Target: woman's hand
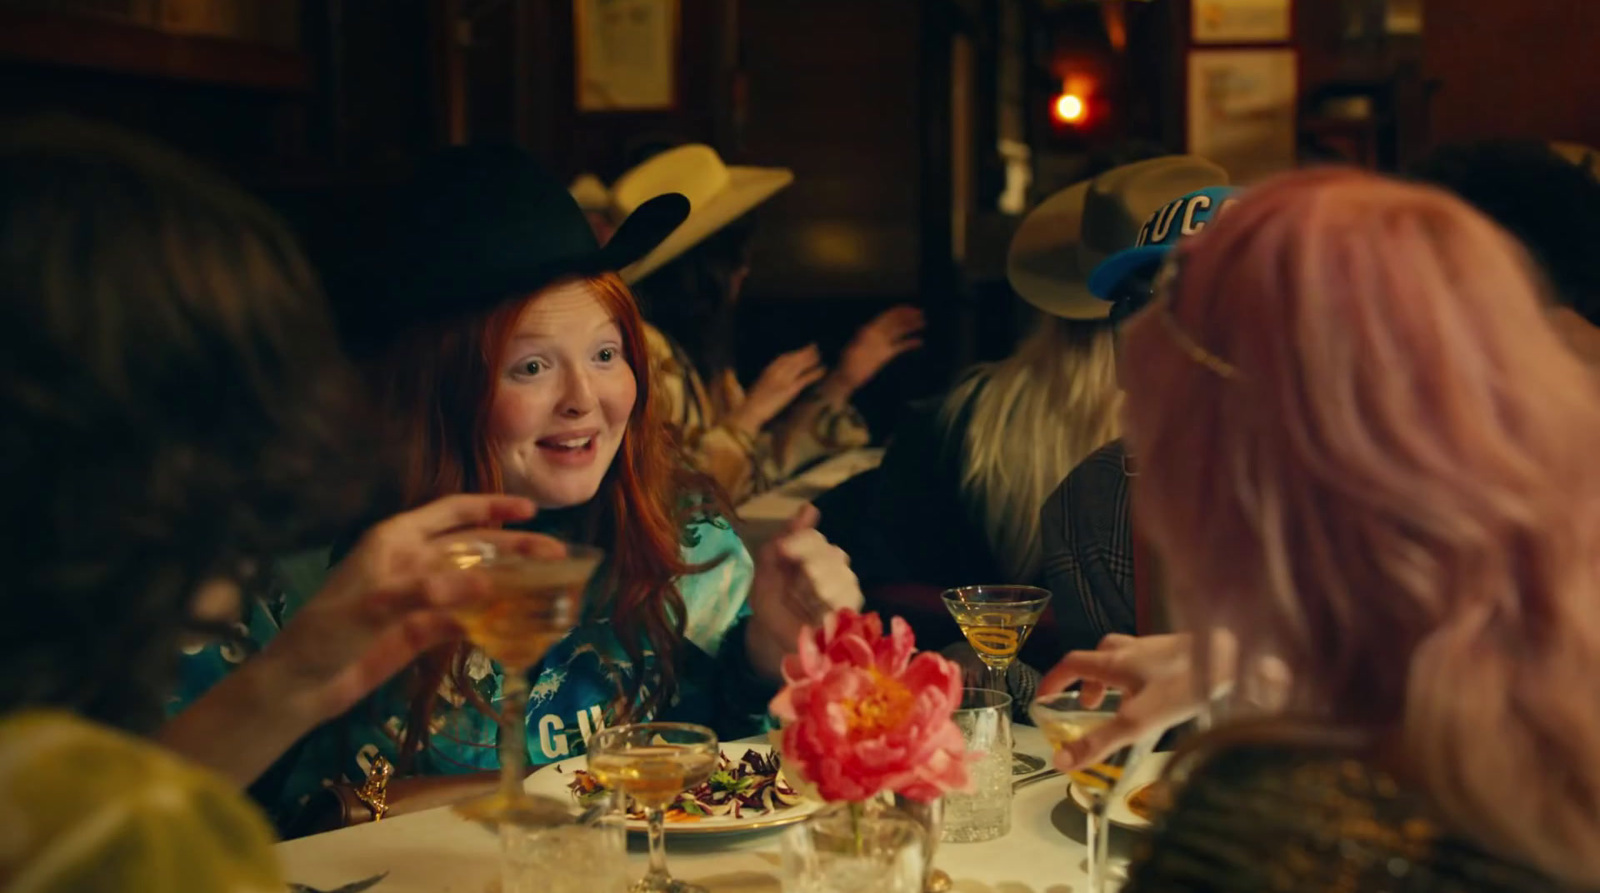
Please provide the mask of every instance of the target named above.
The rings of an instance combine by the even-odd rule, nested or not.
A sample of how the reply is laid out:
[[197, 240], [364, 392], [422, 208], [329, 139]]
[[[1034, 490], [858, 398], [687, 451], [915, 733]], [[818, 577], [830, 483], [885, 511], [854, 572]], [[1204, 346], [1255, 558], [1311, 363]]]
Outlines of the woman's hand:
[[502, 523], [526, 520], [535, 513], [532, 503], [520, 497], [466, 494], [447, 497], [382, 522], [368, 531], [335, 569], [316, 596], [297, 612], [257, 658], [272, 662], [285, 691], [303, 699], [303, 709], [318, 722], [338, 716], [426, 650], [461, 634], [448, 609], [487, 593], [485, 577], [451, 568], [445, 560], [445, 544], [467, 537], [488, 541], [501, 550], [556, 558], [566, 554], [560, 541], [540, 534], [492, 529]]
[[849, 557], [814, 528], [821, 515], [814, 506], [806, 505], [791, 519], [782, 535], [766, 544], [757, 553], [749, 598], [753, 614], [747, 629], [746, 649], [755, 671], [772, 680], [781, 679], [781, 659], [795, 650], [802, 627], [819, 625], [831, 612], [843, 608], [860, 609], [863, 599], [858, 580], [849, 566]]
[[1039, 696], [1058, 692], [1080, 681], [1086, 704], [1098, 705], [1109, 687], [1125, 693], [1116, 717], [1055, 753], [1055, 764], [1065, 772], [1087, 766], [1151, 733], [1158, 733], [1198, 716], [1215, 699], [1228, 695], [1233, 706], [1268, 715], [1283, 710], [1292, 692], [1292, 674], [1286, 663], [1273, 655], [1255, 656], [1246, 672], [1240, 673], [1237, 641], [1229, 631], [1218, 628], [1211, 633], [1209, 692], [1201, 692], [1193, 661], [1193, 636], [1188, 633], [1136, 637], [1114, 634], [1105, 637], [1094, 652], [1070, 652], [1039, 682]]
[[426, 650], [461, 634], [448, 609], [488, 593], [483, 576], [450, 568], [445, 560], [445, 544], [465, 536], [490, 541], [503, 550], [558, 557], [565, 552], [560, 542], [541, 535], [488, 528], [531, 517], [535, 507], [524, 498], [493, 495], [450, 496], [382, 522], [367, 532], [329, 577], [322, 588], [261, 651], [169, 723], [158, 736], [166, 745], [247, 785], [300, 737], [321, 723], [338, 716]]
[[922, 342], [917, 336], [925, 327], [925, 317], [920, 309], [905, 304], [888, 309], [861, 328], [843, 351], [837, 368], [821, 388], [825, 398], [840, 406], [899, 355], [921, 346]]
[[[1198, 715], [1208, 701], [1199, 692], [1192, 665], [1193, 639], [1189, 633], [1135, 637], [1118, 634], [1107, 635], [1094, 651], [1070, 651], [1039, 683], [1039, 697], [1059, 692], [1080, 681], [1086, 705], [1097, 706], [1109, 687], [1124, 692], [1122, 704], [1114, 718], [1056, 752], [1055, 764], [1065, 772], [1087, 766], [1151, 733], [1175, 726]], [[1231, 636], [1219, 633], [1213, 640], [1214, 667], [1232, 669], [1235, 650]]]
[[814, 344], [802, 349], [780, 355], [765, 368], [756, 382], [746, 393], [744, 403], [730, 414], [729, 421], [751, 435], [756, 435], [774, 418], [784, 411], [805, 389], [823, 377], [827, 370], [822, 366], [819, 349]]

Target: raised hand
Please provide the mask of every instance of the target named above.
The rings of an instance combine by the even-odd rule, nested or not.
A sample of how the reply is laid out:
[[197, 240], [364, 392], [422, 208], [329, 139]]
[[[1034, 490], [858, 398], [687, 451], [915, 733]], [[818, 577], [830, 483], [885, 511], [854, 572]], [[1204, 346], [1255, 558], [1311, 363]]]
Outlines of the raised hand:
[[[1123, 691], [1122, 705], [1114, 717], [1055, 753], [1056, 767], [1069, 772], [1089, 765], [1148, 734], [1174, 726], [1198, 715], [1208, 700], [1199, 690], [1193, 669], [1193, 639], [1189, 633], [1137, 637], [1118, 634], [1107, 635], [1093, 651], [1071, 651], [1039, 682], [1039, 696], [1056, 693], [1079, 681], [1087, 706], [1098, 706], [1107, 688]], [[1221, 649], [1217, 666], [1233, 666], [1232, 638], [1214, 638], [1214, 651]]]
[[808, 387], [822, 378], [828, 370], [822, 365], [819, 349], [814, 345], [780, 355], [767, 366], [753, 385], [747, 390], [744, 403], [731, 414], [730, 421], [752, 435], [756, 434], [785, 409]]
[[772, 679], [780, 678], [782, 658], [795, 649], [802, 627], [816, 626], [833, 611], [843, 608], [860, 609], [863, 599], [858, 580], [850, 568], [848, 555], [815, 529], [821, 515], [814, 506], [805, 505], [787, 525], [784, 533], [758, 550], [749, 597], [752, 615], [747, 634], [747, 651], [756, 670]]
[[1225, 694], [1229, 699], [1229, 710], [1240, 709], [1259, 714], [1273, 714], [1286, 707], [1292, 692], [1292, 672], [1286, 663], [1273, 655], [1256, 655], [1241, 672], [1238, 642], [1228, 630], [1216, 629], [1211, 634], [1209, 679], [1197, 679], [1193, 635], [1186, 633], [1138, 637], [1116, 634], [1106, 636], [1094, 651], [1070, 652], [1039, 682], [1038, 695], [1054, 694], [1080, 681], [1086, 704], [1098, 706], [1105, 690], [1112, 687], [1125, 694], [1114, 718], [1056, 753], [1055, 762], [1064, 772], [1086, 767], [1153, 732], [1160, 732], [1194, 718]]
[[900, 355], [921, 346], [922, 340], [916, 336], [926, 327], [925, 317], [920, 309], [905, 304], [887, 310], [859, 329], [842, 353], [838, 366], [825, 387], [831, 397], [847, 397], [878, 374], [887, 364]]
[[487, 595], [486, 581], [476, 573], [447, 569], [445, 544], [464, 536], [492, 541], [499, 549], [559, 558], [566, 548], [559, 541], [537, 534], [492, 529], [499, 524], [531, 518], [535, 506], [525, 498], [494, 495], [450, 496], [381, 523], [369, 531], [330, 576], [322, 588], [261, 651], [171, 720], [157, 737], [169, 747], [246, 785], [303, 735], [322, 722], [338, 716], [428, 648], [460, 635], [448, 609], [464, 600]]
[[449, 569], [444, 560], [444, 545], [465, 536], [492, 542], [498, 549], [551, 557], [564, 555], [562, 543], [540, 534], [494, 529], [490, 526], [532, 517], [533, 505], [521, 497], [465, 494], [447, 497], [382, 522], [367, 532], [335, 569], [316, 596], [294, 615], [258, 658], [280, 662], [288, 695], [306, 700], [305, 709], [322, 720], [339, 715], [427, 649], [460, 634], [447, 609], [461, 601], [486, 594], [486, 581], [479, 575]]

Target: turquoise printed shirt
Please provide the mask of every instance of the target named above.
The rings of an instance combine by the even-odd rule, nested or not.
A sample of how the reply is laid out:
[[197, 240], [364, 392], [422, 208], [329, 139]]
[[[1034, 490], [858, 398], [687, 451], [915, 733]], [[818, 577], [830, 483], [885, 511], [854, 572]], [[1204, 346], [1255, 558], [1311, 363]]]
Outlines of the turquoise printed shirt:
[[[685, 642], [679, 653], [677, 695], [650, 718], [706, 724], [731, 739], [766, 729], [766, 702], [776, 689], [752, 674], [742, 652], [753, 561], [737, 534], [722, 518], [695, 522], [684, 531], [684, 557], [689, 564], [721, 563], [677, 581], [685, 609]], [[646, 653], [643, 668], [631, 665], [607, 618], [583, 622], [555, 646], [531, 676], [527, 745], [530, 765], [536, 766], [582, 754], [588, 737], [602, 725], [604, 710], [640, 671], [653, 675], [653, 654]], [[320, 786], [340, 780], [361, 781], [377, 753], [394, 762], [405, 731], [408, 698], [400, 685], [382, 688], [340, 720], [323, 727], [301, 742], [252, 790], [281, 819], [286, 819]], [[422, 774], [466, 773], [498, 768], [498, 725], [449, 680], [443, 684], [431, 728], [430, 745], [416, 764]], [[280, 561], [275, 569], [280, 591], [271, 601], [257, 604], [238, 630], [255, 646], [264, 645], [295, 610], [317, 592], [327, 572], [327, 550]], [[211, 644], [184, 654], [180, 688], [170, 704], [173, 713], [192, 702], [246, 656], [246, 648]], [[476, 652], [468, 661], [466, 676], [482, 698], [495, 706], [501, 700], [503, 675], [498, 664]]]

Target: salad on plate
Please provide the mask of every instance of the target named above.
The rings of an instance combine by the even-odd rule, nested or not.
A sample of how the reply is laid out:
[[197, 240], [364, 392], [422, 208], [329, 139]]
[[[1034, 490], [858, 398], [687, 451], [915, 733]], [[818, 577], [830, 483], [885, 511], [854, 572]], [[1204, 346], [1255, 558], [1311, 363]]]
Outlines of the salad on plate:
[[[678, 796], [665, 812], [667, 822], [696, 822], [707, 818], [726, 817], [737, 819], [770, 815], [799, 805], [804, 798], [782, 778], [781, 757], [776, 751], [766, 752], [750, 749], [735, 763], [726, 752], [721, 754], [718, 767], [705, 783]], [[567, 787], [580, 806], [588, 809], [611, 795], [588, 770], [575, 770]], [[644, 820], [645, 812], [630, 797], [626, 810], [629, 820]]]

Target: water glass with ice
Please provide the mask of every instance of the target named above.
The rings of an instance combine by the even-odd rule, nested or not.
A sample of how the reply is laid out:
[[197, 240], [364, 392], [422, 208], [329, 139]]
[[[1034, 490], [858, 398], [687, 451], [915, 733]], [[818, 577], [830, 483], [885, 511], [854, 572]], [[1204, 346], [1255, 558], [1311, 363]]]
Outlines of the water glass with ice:
[[501, 893], [625, 893], [629, 878], [624, 816], [616, 814], [602, 817], [588, 824], [569, 824], [550, 827], [528, 827], [508, 822], [500, 825], [502, 860]]
[[970, 792], [947, 794], [945, 798], [942, 841], [955, 843], [988, 841], [1002, 837], [1010, 832], [1013, 794], [1012, 781], [1013, 742], [1011, 723], [1012, 699], [1008, 694], [993, 689], [964, 689], [961, 705], [954, 715], [955, 722], [961, 730], [971, 762], [969, 766], [972, 782]]

